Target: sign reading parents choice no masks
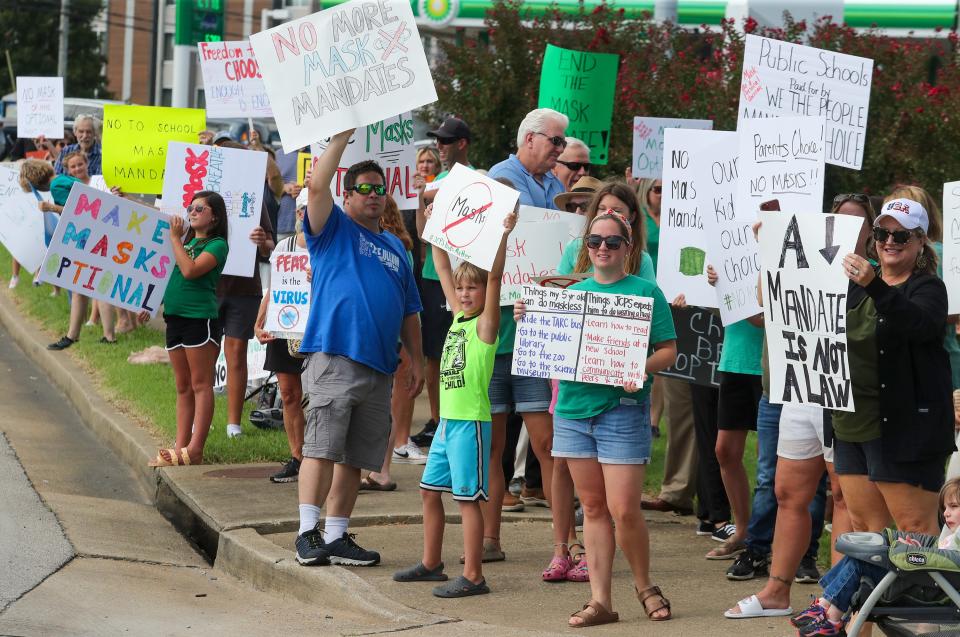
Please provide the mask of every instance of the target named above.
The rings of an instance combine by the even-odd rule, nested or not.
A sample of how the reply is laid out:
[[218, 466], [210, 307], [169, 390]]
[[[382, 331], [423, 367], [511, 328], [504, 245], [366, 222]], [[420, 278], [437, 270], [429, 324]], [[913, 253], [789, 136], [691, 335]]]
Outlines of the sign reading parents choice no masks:
[[873, 60], [747, 34], [745, 46], [738, 116], [738, 131], [745, 119], [794, 115], [826, 118], [825, 140], [826, 163], [858, 169], [862, 166], [872, 80]]
[[507, 215], [515, 209], [519, 196], [517, 191], [457, 163], [446, 177], [442, 180], [433, 205], [432, 213], [425, 226], [422, 239], [443, 249], [451, 255], [489, 271], [492, 266], [504, 232], [503, 221]]
[[437, 96], [410, 3], [404, 0], [353, 0], [249, 36], [258, 61], [285, 152], [290, 152], [343, 131], [373, 123], [386, 117], [434, 102]]

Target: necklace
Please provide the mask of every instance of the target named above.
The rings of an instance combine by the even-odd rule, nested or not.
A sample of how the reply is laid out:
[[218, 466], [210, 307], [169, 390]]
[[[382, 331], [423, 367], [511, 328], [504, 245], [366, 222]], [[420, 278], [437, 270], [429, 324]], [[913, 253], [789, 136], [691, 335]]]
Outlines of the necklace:
[[213, 238], [208, 238], [200, 239], [195, 237], [189, 245], [184, 247], [189, 258], [195, 260], [198, 255], [202, 253], [204, 248]]

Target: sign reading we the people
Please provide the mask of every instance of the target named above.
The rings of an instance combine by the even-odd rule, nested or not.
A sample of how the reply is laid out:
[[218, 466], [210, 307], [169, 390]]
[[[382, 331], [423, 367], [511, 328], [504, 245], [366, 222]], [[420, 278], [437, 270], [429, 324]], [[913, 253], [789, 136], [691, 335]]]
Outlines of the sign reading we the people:
[[536, 286], [524, 286], [522, 295], [526, 306], [526, 315], [517, 323], [512, 372], [518, 375], [619, 386], [630, 380], [642, 387], [644, 377], [653, 307], [653, 298]]
[[862, 165], [869, 109], [869, 101], [874, 60], [747, 34], [745, 44], [738, 115], [738, 131], [746, 119], [795, 115], [826, 119], [824, 138], [826, 163], [860, 170]]
[[943, 184], [943, 248], [942, 271], [948, 294], [948, 314], [960, 314], [960, 180]]
[[153, 208], [91, 188], [81, 183], [74, 183], [46, 253], [39, 275], [39, 280], [121, 308], [137, 312], [145, 310], [153, 316], [159, 307], [175, 263], [171, 243], [168, 216]]
[[772, 403], [810, 404], [841, 411], [854, 411], [846, 332], [846, 319], [848, 280], [843, 271], [843, 257], [854, 250], [863, 222], [860, 217], [815, 213], [760, 212], [760, 252], [764, 270], [762, 278], [764, 322], [769, 354], [770, 384], [769, 396]]
[[409, 111], [438, 100], [410, 2], [403, 0], [351, 0], [345, 3], [249, 36], [258, 61], [285, 152], [291, 152], [342, 131], [371, 124], [399, 112]]
[[636, 179], [646, 178], [661, 179], [663, 171], [664, 143], [664, 131], [669, 128], [678, 128], [704, 130], [711, 130], [713, 125], [711, 120], [648, 117], [634, 116], [632, 131], [633, 141], [632, 176]]
[[4, 166], [0, 166], [0, 241], [11, 254], [28, 272], [33, 273], [40, 267], [46, 248], [44, 244], [44, 214], [39, 210], [37, 197], [32, 193], [23, 191], [19, 182], [20, 171]]
[[311, 286], [307, 279], [309, 270], [309, 253], [305, 251], [285, 252], [274, 251], [270, 260], [271, 272], [269, 298], [264, 329], [279, 338], [302, 338], [309, 313]]
[[17, 134], [18, 138], [34, 138], [42, 136], [52, 139], [61, 139], [64, 135], [64, 90], [62, 77], [34, 77], [22, 76], [16, 78], [17, 106], [16, 116]]
[[157, 194], [163, 192], [164, 172], [168, 142], [197, 143], [199, 133], [205, 128], [205, 113], [202, 109], [117, 105], [104, 106], [104, 122], [102, 148], [103, 160], [103, 175], [108, 186], [115, 186], [128, 193]]
[[267, 152], [176, 142], [170, 142], [166, 156], [165, 175], [160, 209], [167, 214], [187, 217], [186, 209], [198, 191], [214, 191], [222, 196], [227, 209], [229, 251], [223, 274], [249, 277], [253, 275], [256, 259], [257, 246], [248, 239], [251, 233], [260, 223], [264, 181], [266, 172]]
[[216, 118], [255, 117], [271, 117], [272, 113], [269, 100], [252, 46], [246, 41], [230, 41], [210, 42], [202, 41], [197, 43], [204, 86], [205, 108], [208, 116]]
[[609, 159], [609, 144], [619, 58], [616, 54], [587, 52], [570, 50], [548, 44], [543, 59], [541, 74], [538, 107], [551, 108], [568, 116], [570, 121], [565, 134], [580, 139], [590, 147], [591, 163], [605, 165]]

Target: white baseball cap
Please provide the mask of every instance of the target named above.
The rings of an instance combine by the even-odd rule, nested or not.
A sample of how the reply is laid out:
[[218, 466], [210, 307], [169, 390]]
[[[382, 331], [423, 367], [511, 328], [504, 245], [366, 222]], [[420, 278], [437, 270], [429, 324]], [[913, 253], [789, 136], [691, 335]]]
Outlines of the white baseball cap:
[[883, 217], [888, 217], [892, 218], [898, 222], [906, 229], [911, 230], [919, 227], [926, 233], [928, 232], [929, 222], [928, 214], [924, 207], [918, 202], [904, 198], [898, 198], [887, 202], [882, 206], [881, 213], [877, 218], [874, 224], [875, 226]]

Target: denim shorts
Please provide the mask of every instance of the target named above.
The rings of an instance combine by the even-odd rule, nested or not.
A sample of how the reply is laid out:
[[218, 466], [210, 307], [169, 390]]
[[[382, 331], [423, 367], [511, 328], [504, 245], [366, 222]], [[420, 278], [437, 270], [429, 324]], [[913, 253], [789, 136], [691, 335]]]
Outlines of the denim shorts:
[[598, 415], [585, 419], [567, 419], [555, 415], [552, 453], [553, 457], [572, 458], [595, 458], [602, 464], [648, 464], [651, 456], [652, 444], [650, 417], [650, 401], [648, 397], [641, 404], [629, 405], [622, 404]]
[[512, 374], [512, 354], [504, 354], [495, 356], [494, 368], [488, 391], [492, 414], [498, 414], [509, 413], [512, 408], [518, 413], [526, 413], [547, 412], [551, 403], [551, 387], [549, 379], [521, 376]]

